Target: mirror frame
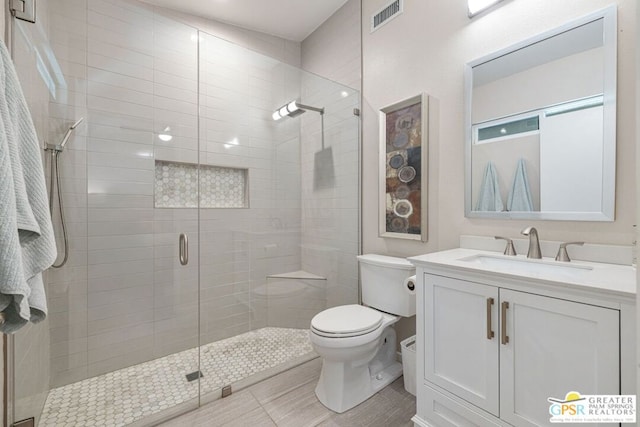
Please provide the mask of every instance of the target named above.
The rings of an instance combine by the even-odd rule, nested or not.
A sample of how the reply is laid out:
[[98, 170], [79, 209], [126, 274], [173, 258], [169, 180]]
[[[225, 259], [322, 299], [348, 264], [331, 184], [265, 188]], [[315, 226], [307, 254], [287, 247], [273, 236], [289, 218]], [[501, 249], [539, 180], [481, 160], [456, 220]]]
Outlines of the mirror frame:
[[[470, 218], [551, 220], [580, 221], [607, 221], [611, 222], [615, 220], [616, 147], [617, 46], [617, 6], [612, 5], [548, 31], [542, 33], [470, 62], [465, 65], [464, 75], [465, 109], [465, 217]], [[603, 89], [604, 100], [603, 157], [603, 179], [602, 212], [546, 212], [542, 211], [526, 212], [495, 212], [473, 211], [472, 199], [472, 114], [473, 68], [477, 66], [528, 46], [599, 19], [603, 19], [604, 82]]]

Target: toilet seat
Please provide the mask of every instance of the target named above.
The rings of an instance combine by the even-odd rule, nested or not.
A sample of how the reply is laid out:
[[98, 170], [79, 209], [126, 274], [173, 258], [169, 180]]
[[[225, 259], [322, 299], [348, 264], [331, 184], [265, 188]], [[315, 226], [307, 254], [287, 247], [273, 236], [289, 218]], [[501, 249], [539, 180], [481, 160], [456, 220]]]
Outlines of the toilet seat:
[[361, 305], [354, 304], [335, 307], [325, 310], [314, 317], [311, 322], [311, 329], [315, 334], [326, 337], [335, 338], [344, 338], [364, 335], [372, 332], [378, 329], [383, 322], [383, 316], [381, 312]]

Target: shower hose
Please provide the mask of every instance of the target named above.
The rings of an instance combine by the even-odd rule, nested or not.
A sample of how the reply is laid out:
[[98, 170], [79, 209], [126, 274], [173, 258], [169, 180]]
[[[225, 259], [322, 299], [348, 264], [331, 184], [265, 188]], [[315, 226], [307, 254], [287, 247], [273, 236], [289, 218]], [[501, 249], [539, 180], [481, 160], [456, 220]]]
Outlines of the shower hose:
[[54, 194], [54, 186], [56, 186], [59, 211], [63, 236], [64, 246], [64, 255], [62, 261], [57, 265], [54, 261], [53, 268], [60, 268], [65, 265], [68, 259], [68, 239], [64, 214], [63, 201], [60, 181], [59, 166], [59, 151], [55, 150], [51, 150], [51, 161], [49, 199], [49, 205], [52, 222], [54, 214], [53, 206]]

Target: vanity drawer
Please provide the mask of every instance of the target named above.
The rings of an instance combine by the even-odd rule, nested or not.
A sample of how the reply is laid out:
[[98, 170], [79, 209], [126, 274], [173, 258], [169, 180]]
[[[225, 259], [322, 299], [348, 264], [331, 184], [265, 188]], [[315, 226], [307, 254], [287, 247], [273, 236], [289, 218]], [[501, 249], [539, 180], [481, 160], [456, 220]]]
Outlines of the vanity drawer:
[[427, 424], [424, 426], [439, 427], [511, 427], [510, 425], [499, 420], [486, 413], [481, 413], [481, 411], [472, 409], [471, 405], [460, 403], [446, 396], [438, 391], [423, 383], [423, 392], [420, 397], [421, 398], [419, 414]]

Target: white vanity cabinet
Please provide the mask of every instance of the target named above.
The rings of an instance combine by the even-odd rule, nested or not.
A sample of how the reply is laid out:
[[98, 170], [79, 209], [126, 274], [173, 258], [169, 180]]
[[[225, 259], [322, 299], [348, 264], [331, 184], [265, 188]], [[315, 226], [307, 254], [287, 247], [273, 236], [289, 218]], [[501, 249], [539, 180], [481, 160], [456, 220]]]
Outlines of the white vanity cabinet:
[[563, 399], [568, 392], [576, 391], [582, 394], [635, 394], [634, 365], [635, 352], [633, 339], [635, 316], [632, 296], [602, 294], [596, 291], [552, 286], [547, 282], [484, 271], [467, 271], [427, 262], [423, 264], [415, 261], [424, 256], [411, 259], [418, 268], [417, 367], [418, 383], [418, 410], [414, 420], [416, 426], [551, 426], [548, 398]]
[[[490, 302], [495, 306], [499, 297], [498, 288], [424, 273], [424, 289], [425, 321], [424, 340], [426, 350], [424, 354], [424, 379], [453, 393], [457, 396], [494, 415], [499, 416], [499, 353], [497, 329], [497, 312]], [[487, 332], [491, 329], [494, 336], [488, 339]]]
[[500, 418], [514, 425], [531, 426], [545, 425], [549, 423], [549, 396], [563, 399], [568, 391], [576, 390], [583, 394], [620, 395], [620, 340], [619, 336], [620, 314], [617, 310], [522, 292], [500, 289], [500, 296], [500, 318], [500, 330], [508, 339], [507, 343], [500, 342]]

